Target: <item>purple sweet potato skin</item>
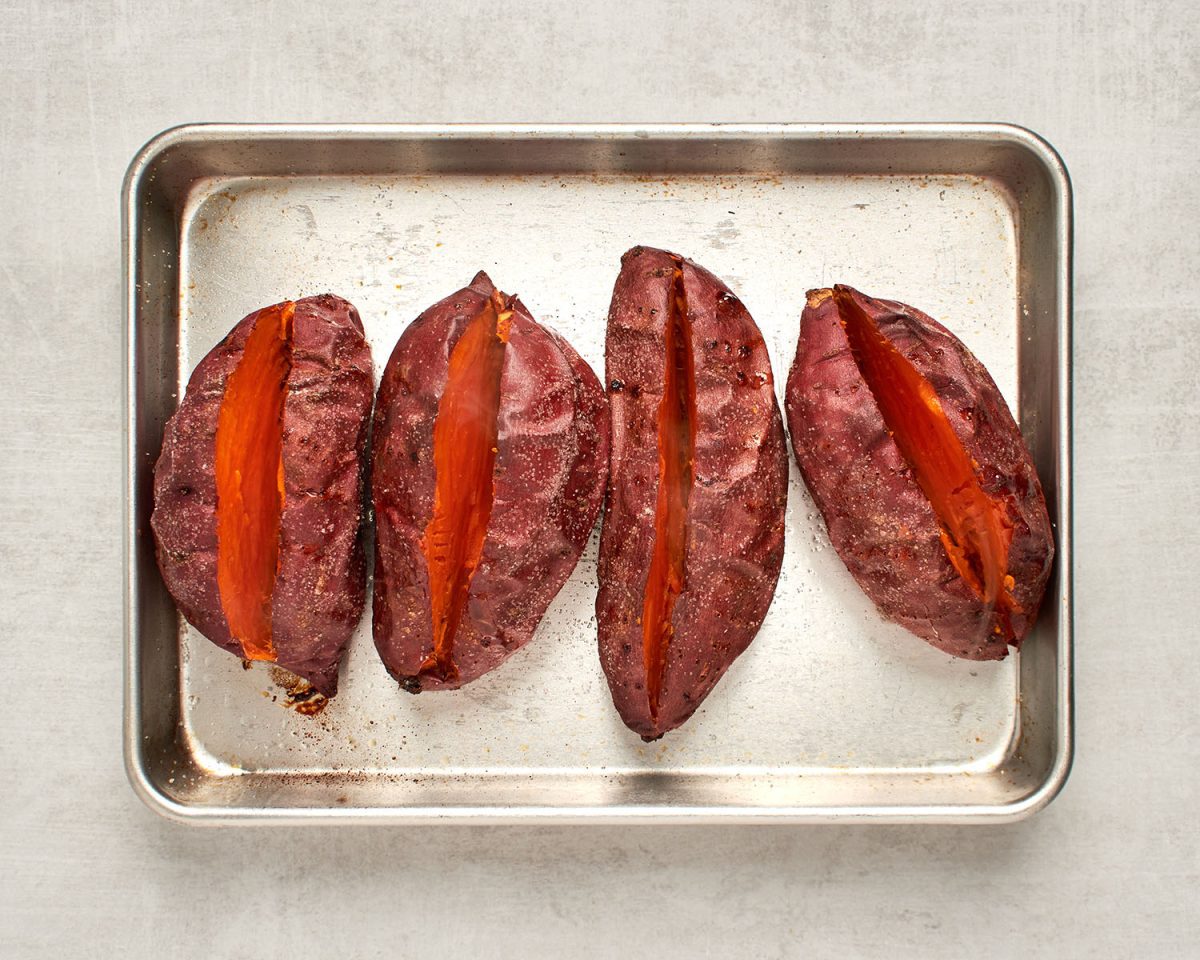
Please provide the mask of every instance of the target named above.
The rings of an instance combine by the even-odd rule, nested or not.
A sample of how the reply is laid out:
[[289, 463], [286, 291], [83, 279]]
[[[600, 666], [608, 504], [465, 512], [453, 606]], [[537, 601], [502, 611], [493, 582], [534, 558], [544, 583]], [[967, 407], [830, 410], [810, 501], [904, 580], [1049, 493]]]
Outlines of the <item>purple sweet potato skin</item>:
[[421, 542], [432, 515], [436, 482], [433, 454], [434, 426], [452, 352], [460, 336], [496, 289], [482, 272], [469, 285], [426, 310], [402, 334], [384, 371], [376, 406], [371, 488], [376, 518], [376, 556], [373, 623], [376, 646], [389, 673], [409, 692], [455, 689], [487, 673], [530, 640], [545, 611], [577, 563], [599, 513], [605, 485], [609, 441], [606, 397], [597, 377], [566, 341], [534, 320], [519, 300], [514, 300], [501, 377], [493, 501], [480, 562], [471, 580], [466, 608], [452, 643], [458, 677], [446, 680], [419, 668], [434, 649], [428, 570]]
[[[364, 606], [366, 573], [362, 539], [364, 466], [373, 390], [372, 362], [359, 314], [351, 304], [331, 294], [297, 300], [293, 317], [293, 352], [283, 416], [284, 509], [281, 516], [279, 567], [273, 595], [272, 628], [277, 664], [309, 681], [322, 695], [335, 696], [339, 662]], [[215, 441], [219, 412], [227, 380], [240, 361], [246, 340], [262, 310], [245, 317], [194, 369], [181, 406], [165, 426], [162, 451], [155, 469], [153, 526], [162, 578], [186, 619], [219, 647], [241, 657], [242, 646], [231, 637], [218, 592], [216, 569], [217, 551]]]
[[[685, 722], [758, 632], [773, 596], [782, 563], [788, 466], [784, 434], [768, 355], [762, 336], [747, 310], [722, 281], [690, 261], [661, 250], [636, 246], [623, 256], [607, 323], [606, 369], [612, 425], [609, 488], [601, 540], [597, 609], [600, 657], [614, 703], [624, 722], [645, 739], [654, 739]], [[696, 401], [694, 483], [688, 500], [684, 590], [676, 597], [657, 718], [651, 716], [647, 691], [641, 619], [652, 553], [659, 478], [658, 413], [663, 392], [668, 297], [676, 264], [681, 266], [690, 323]]]
[[[880, 612], [946, 653], [974, 660], [998, 660], [1007, 656], [1008, 643], [998, 631], [998, 612], [986, 606], [954, 568], [941, 541], [939, 520], [893, 439], [852, 354], [830, 289], [810, 291], [786, 391], [786, 406], [794, 453], [811, 495], [822, 514], [835, 550]], [[884, 334], [932, 386], [959, 440], [976, 463], [983, 490], [1006, 505], [1013, 529], [1008, 572], [1015, 582], [1011, 592], [1020, 610], [1010, 615], [1016, 646], [1033, 626], [1050, 573], [1054, 550], [1052, 529], [1038, 475], [1016, 424], [992, 377], [961, 341], [931, 317], [902, 303], [875, 299], [851, 290], [851, 294]]]

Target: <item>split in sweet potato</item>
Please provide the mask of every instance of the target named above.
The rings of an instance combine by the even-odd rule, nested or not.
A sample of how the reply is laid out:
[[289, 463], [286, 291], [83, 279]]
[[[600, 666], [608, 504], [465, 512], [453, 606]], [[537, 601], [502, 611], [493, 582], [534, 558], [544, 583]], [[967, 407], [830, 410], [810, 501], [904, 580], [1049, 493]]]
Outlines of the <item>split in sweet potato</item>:
[[229, 377], [219, 411], [215, 445], [217, 548], [217, 578], [221, 601], [231, 635], [241, 643], [246, 659], [274, 660], [271, 624], [271, 603], [278, 562], [280, 521], [285, 497], [282, 463], [283, 409], [291, 363], [293, 303], [285, 303], [261, 311], [247, 339], [243, 355]]
[[435, 487], [433, 515], [425, 531], [422, 547], [429, 571], [433, 629], [433, 651], [421, 665], [421, 673], [430, 672], [442, 680], [454, 680], [458, 673], [453, 661], [453, 642], [468, 595], [471, 578], [480, 560], [493, 500], [493, 473], [497, 444], [500, 385], [511, 314], [498, 293], [489, 298], [468, 325], [450, 355], [445, 386], [432, 435]]
[[609, 314], [606, 353], [613, 438], [608, 501], [602, 532], [597, 610], [601, 659], [616, 707], [626, 725], [650, 741], [687, 720], [758, 631], [774, 593], [782, 561], [787, 478], [786, 448], [766, 347], [756, 325], [737, 297], [715, 276], [690, 261], [665, 251], [637, 246], [624, 255]]
[[577, 562], [599, 511], [606, 473], [608, 433], [603, 390], [591, 370], [564, 340], [535, 322], [518, 299], [504, 295], [481, 272], [471, 285], [426, 310], [401, 336], [385, 370], [376, 403], [372, 490], [377, 522], [374, 627], [375, 642], [388, 671], [410, 692], [454, 689], [490, 671], [530, 639], [545, 610]]
[[873, 299], [845, 286], [810, 292], [787, 392], [789, 422], [798, 463], [841, 558], [882, 612], [948, 653], [973, 659], [1001, 659], [1028, 634], [1041, 601], [1053, 554], [1053, 538], [1039, 480], [1016, 425], [989, 374], [960, 341], [929, 317], [903, 304]]
[[1003, 502], [986, 494], [968, 454], [953, 430], [931, 385], [880, 332], [877, 325], [846, 289], [834, 287], [834, 294], [851, 351], [898, 449], [905, 458], [941, 524], [943, 545], [956, 571], [985, 603], [1010, 609], [1013, 601], [1005, 585], [1008, 551], [1012, 530]]
[[371, 358], [356, 309], [341, 298], [327, 295], [274, 305], [248, 315], [196, 366], [179, 409], [165, 427], [163, 447], [155, 472], [153, 527], [163, 579], [185, 617], [218, 646], [245, 659], [269, 660], [304, 679], [327, 698], [336, 692], [338, 664], [365, 602], [365, 566], [361, 538], [365, 451], [372, 394]]
[[646, 685], [651, 717], [657, 721], [668, 645], [673, 633], [673, 613], [676, 600], [684, 588], [688, 502], [693, 484], [693, 463], [695, 444], [695, 389], [690, 327], [681, 268], [673, 270], [668, 300], [664, 350], [666, 357], [662, 398], [659, 404], [657, 439], [660, 478], [656, 505], [654, 545], [645, 590], [642, 619]]

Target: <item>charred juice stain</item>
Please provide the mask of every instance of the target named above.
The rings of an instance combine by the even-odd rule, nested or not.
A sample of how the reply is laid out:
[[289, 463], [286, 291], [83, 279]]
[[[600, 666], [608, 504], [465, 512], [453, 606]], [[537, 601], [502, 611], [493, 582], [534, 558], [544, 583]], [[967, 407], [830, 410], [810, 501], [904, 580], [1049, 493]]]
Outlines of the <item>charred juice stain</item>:
[[272, 666], [270, 672], [271, 679], [282, 689], [286, 696], [285, 707], [305, 716], [315, 716], [321, 713], [329, 703], [329, 699], [314, 688], [310, 682], [278, 666]]

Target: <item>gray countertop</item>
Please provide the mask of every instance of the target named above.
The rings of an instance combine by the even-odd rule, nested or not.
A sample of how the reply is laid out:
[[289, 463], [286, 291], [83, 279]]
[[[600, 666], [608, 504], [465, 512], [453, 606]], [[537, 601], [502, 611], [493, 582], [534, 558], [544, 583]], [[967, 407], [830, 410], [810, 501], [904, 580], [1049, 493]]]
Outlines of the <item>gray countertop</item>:
[[[1193, 956], [1200, 933], [1200, 833], [1194, 820], [1200, 780], [1200, 703], [1193, 631], [1183, 625], [1200, 563], [1198, 377], [1200, 66], [1197, 7], [1188, 3], [1019, 4], [715, 3], [586, 6], [484, 2], [220, 5], [2, 0], [0, 18], [0, 403], [8, 428], [0, 475], [0, 634], [6, 678], [0, 717], [0, 954], [6, 957], [63, 956], [481, 956]], [[1076, 189], [1077, 758], [1064, 794], [1031, 821], [1006, 827], [306, 828], [201, 830], [167, 823], [143, 808], [126, 783], [120, 755], [121, 583], [120, 176], [137, 147], [163, 127], [190, 120], [784, 120], [1005, 120], [1035, 128], [1062, 152]]]

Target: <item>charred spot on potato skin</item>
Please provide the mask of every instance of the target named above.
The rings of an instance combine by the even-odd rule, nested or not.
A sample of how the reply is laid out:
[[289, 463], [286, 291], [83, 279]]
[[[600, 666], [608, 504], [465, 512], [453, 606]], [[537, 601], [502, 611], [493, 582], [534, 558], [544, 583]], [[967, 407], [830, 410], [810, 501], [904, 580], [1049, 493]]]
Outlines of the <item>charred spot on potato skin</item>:
[[497, 450], [501, 376], [513, 309], [512, 300], [496, 290], [467, 325], [451, 352], [445, 388], [439, 401], [433, 436], [435, 480], [434, 509], [420, 544], [428, 566], [433, 639], [433, 649], [418, 670], [443, 681], [454, 681], [460, 676], [454, 660], [454, 640], [466, 606], [470, 585], [482, 555], [494, 494], [494, 469]]
[[422, 690], [422, 684], [420, 678], [415, 676], [404, 677], [399, 680], [399, 685], [401, 689], [410, 694], [419, 694]]
[[853, 290], [836, 285], [832, 293], [851, 353], [888, 429], [889, 434], [930, 503], [941, 527], [941, 542], [953, 567], [974, 593], [997, 612], [999, 630], [1006, 641], [1015, 639], [1010, 615], [1021, 611], [1012, 595], [1013, 578], [1008, 575], [1008, 555], [1014, 529], [1004, 503], [983, 490], [978, 468], [954, 432], [933, 386], [892, 343], [858, 301]]
[[232, 637], [241, 644], [245, 658], [253, 660], [275, 660], [271, 621], [273, 591], [278, 570], [280, 525], [284, 505], [283, 452], [283, 410], [288, 391], [287, 380], [291, 370], [294, 302], [285, 302], [260, 311], [244, 345], [243, 354], [227, 381], [218, 414], [214, 459], [217, 535], [217, 578], [219, 598]]
[[668, 648], [673, 632], [672, 616], [676, 599], [684, 589], [688, 502], [694, 481], [695, 421], [695, 377], [690, 324], [681, 260], [677, 258], [669, 289], [665, 335], [663, 391], [658, 414], [658, 495], [655, 513], [654, 544], [643, 597], [642, 623], [644, 668], [651, 720], [657, 722]]

